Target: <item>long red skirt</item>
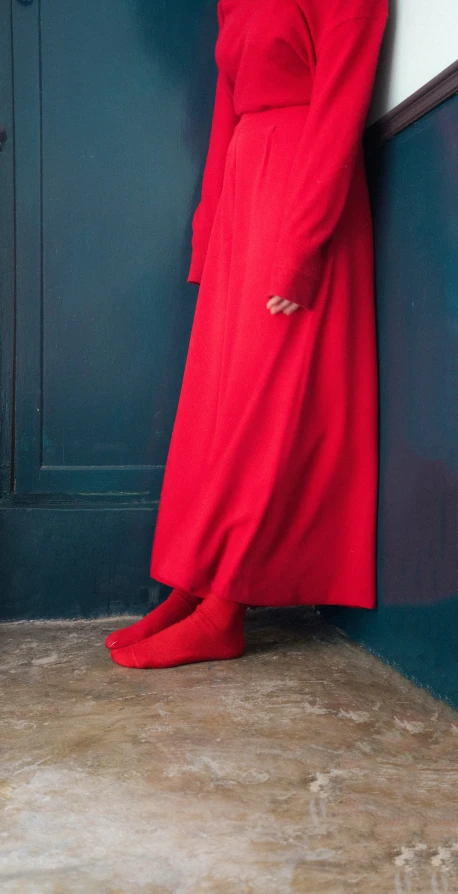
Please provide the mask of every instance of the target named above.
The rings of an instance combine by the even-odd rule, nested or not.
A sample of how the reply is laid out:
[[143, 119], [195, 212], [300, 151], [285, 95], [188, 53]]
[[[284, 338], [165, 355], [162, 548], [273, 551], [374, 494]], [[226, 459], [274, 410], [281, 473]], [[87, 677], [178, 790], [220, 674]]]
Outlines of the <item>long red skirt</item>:
[[205, 597], [208, 593], [251, 605], [336, 604], [374, 608], [376, 598], [376, 543], [378, 407], [372, 225], [362, 147], [347, 204], [332, 239], [318, 297], [312, 309], [301, 308], [294, 313], [271, 315], [267, 308], [269, 264], [280, 227], [285, 183], [308, 106], [296, 106], [243, 114], [235, 129], [226, 157], [223, 187], [215, 216], [199, 290], [179, 401], [167, 459], [151, 557], [150, 574], [156, 580]]

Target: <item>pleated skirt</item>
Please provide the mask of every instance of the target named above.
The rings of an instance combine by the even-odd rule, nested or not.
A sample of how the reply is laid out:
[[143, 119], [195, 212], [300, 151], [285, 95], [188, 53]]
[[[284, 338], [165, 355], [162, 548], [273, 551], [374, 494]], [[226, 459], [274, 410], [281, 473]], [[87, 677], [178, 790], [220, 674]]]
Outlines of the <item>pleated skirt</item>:
[[272, 314], [267, 310], [269, 267], [280, 231], [287, 179], [309, 106], [290, 106], [243, 114], [236, 126], [227, 152], [222, 190], [215, 215], [199, 289], [176, 416], [167, 457], [151, 554], [150, 575], [156, 580], [204, 597], [210, 593], [250, 605], [336, 604], [372, 608], [376, 605], [376, 528], [378, 457], [378, 395], [372, 225], [362, 147], [346, 205], [330, 244], [320, 288], [312, 309], [301, 308], [291, 315]]

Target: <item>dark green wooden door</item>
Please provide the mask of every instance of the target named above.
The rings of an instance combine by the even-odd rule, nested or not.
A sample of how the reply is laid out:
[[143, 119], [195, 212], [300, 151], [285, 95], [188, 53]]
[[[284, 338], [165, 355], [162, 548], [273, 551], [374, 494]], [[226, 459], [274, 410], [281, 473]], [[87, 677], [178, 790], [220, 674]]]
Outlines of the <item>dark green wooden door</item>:
[[196, 287], [185, 283], [190, 253], [190, 221], [199, 190], [213, 98], [215, 18], [213, 2], [183, 0], [170, 5], [154, 0], [80, 0], [72, 5], [51, 0], [1, 4], [1, 119], [8, 136], [0, 156], [1, 222], [2, 387], [1, 610], [2, 618], [88, 616], [147, 607], [159, 594], [149, 577], [149, 556], [164, 467], [177, 402], [196, 297]]

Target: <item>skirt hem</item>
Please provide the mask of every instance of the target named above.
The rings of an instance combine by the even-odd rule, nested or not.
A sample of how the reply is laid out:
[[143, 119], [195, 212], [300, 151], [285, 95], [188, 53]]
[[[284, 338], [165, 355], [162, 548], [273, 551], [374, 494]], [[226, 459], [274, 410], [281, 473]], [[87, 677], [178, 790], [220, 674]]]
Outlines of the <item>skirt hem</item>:
[[335, 598], [331, 601], [318, 600], [312, 601], [303, 600], [297, 598], [291, 601], [287, 599], [279, 601], [277, 596], [277, 601], [272, 601], [267, 597], [258, 597], [251, 595], [250, 597], [234, 596], [233, 592], [227, 593], [219, 593], [212, 587], [198, 587], [180, 582], [176, 578], [172, 580], [173, 575], [164, 574], [155, 570], [154, 575], [150, 574], [151, 578], [170, 587], [181, 589], [201, 598], [205, 598], [209, 593], [223, 599], [247, 605], [252, 608], [263, 607], [280, 607], [317, 606], [330, 605], [351, 608], [374, 610], [377, 604], [368, 604], [368, 600], [362, 601], [355, 600], [354, 594], [351, 598], [351, 603], [344, 600], [339, 600]]

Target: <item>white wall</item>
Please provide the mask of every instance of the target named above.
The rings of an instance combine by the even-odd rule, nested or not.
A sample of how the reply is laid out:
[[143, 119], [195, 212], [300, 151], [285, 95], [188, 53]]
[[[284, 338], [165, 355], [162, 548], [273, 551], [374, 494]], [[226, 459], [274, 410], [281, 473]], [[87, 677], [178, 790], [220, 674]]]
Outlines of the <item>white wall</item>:
[[379, 67], [370, 111], [367, 122], [368, 124], [385, 114], [450, 65], [458, 58], [458, 0], [389, 0], [389, 16], [381, 48]]

